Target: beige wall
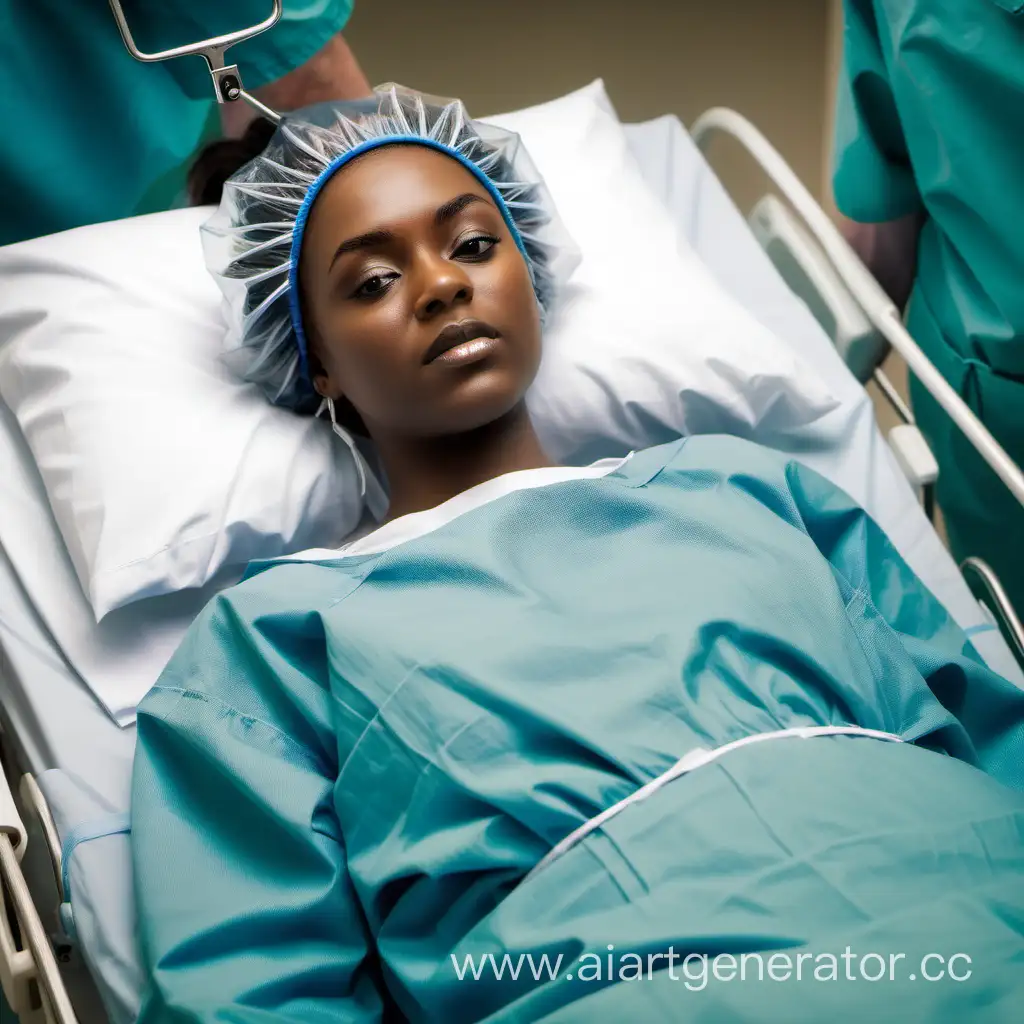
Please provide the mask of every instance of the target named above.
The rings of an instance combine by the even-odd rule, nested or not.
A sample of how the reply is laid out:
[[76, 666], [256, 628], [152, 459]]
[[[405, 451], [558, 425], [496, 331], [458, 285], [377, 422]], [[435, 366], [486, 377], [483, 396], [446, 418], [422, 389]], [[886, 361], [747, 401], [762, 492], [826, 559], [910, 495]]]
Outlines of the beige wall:
[[[359, 0], [346, 35], [373, 83], [392, 80], [441, 95], [462, 97], [473, 114], [482, 116], [547, 100], [602, 76], [622, 120], [641, 120], [673, 111], [687, 124], [708, 107], [724, 104], [746, 115], [767, 134], [816, 196], [822, 196], [826, 165], [824, 138], [828, 98], [830, 0], [453, 0]], [[741, 202], [751, 202], [761, 193], [760, 180], [747, 160], [729, 146], [715, 154], [715, 165]]]

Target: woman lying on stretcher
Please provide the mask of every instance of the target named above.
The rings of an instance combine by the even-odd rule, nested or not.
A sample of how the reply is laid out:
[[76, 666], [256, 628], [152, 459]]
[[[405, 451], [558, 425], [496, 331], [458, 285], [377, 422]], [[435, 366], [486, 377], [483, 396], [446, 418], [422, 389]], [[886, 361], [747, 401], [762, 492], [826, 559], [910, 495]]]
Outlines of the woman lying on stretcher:
[[[961, 632], [866, 515], [820, 476], [753, 444], [721, 436], [693, 437], [579, 470], [550, 464], [523, 404], [540, 359], [542, 313], [553, 299], [539, 187], [517, 179], [513, 151], [481, 138], [458, 104], [442, 107], [397, 90], [380, 94], [380, 115], [322, 125], [286, 120], [263, 153], [230, 179], [208, 237], [226, 253], [215, 269], [239, 316], [239, 360], [273, 400], [313, 411], [322, 400], [341, 436], [371, 439], [388, 485], [384, 524], [340, 550], [259, 566], [209, 605], [139, 711], [132, 839], [144, 956], [151, 982], [141, 1022], [207, 1022], [804, 1020], [1005, 1021], [1024, 993], [1024, 694], [985, 668]], [[804, 966], [784, 984], [714, 972], [701, 993], [681, 989], [683, 959], [783, 955]], [[847, 960], [873, 953], [889, 965], [884, 984], [870, 985]], [[638, 254], [630, 301], [644, 303], [643, 251]]]

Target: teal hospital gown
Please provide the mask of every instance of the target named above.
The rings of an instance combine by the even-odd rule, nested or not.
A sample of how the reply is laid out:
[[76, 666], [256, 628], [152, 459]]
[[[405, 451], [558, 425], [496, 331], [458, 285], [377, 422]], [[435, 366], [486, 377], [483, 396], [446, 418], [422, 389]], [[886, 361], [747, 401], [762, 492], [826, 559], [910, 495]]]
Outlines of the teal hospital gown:
[[[917, 213], [923, 214], [913, 289], [906, 313], [907, 327], [925, 354], [1016, 463], [1024, 463], [1024, 0], [844, 0], [844, 61], [837, 97], [834, 190], [838, 210], [857, 222], [877, 223]], [[1024, 510], [920, 381], [911, 376], [910, 391], [915, 417], [938, 460], [937, 496], [944, 515], [950, 547], [958, 561], [976, 555], [995, 568], [1017, 612], [1024, 608]]]
[[[512, 489], [382, 551], [260, 565], [206, 608], [139, 711], [131, 832], [143, 957], [151, 980], [141, 1024], [411, 1021], [926, 1021], [1007, 1021], [1024, 996], [1024, 693], [985, 668], [961, 632], [865, 514], [814, 472], [745, 441], [703, 436], [643, 451], [603, 476]], [[845, 724], [897, 734], [905, 743], [850, 736], [768, 740], [733, 750], [632, 804], [530, 878], [531, 869], [566, 835], [670, 768], [684, 753], [783, 728]]]

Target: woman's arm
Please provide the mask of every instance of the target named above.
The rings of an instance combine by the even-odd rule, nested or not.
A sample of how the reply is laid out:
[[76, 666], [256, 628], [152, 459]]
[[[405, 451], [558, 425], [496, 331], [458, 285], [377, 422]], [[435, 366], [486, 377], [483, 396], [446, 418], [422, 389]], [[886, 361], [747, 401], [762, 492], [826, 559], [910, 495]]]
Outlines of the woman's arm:
[[140, 709], [133, 790], [132, 844], [142, 952], [150, 986], [138, 1024], [254, 1024], [268, 1022], [304, 1024], [360, 1024], [381, 1019], [381, 997], [367, 966], [368, 942], [360, 907], [352, 888], [333, 807], [332, 786], [337, 773], [329, 743], [329, 692], [319, 676], [324, 661], [322, 636], [302, 636], [309, 619], [261, 614], [248, 620], [228, 598], [220, 599], [204, 614]]

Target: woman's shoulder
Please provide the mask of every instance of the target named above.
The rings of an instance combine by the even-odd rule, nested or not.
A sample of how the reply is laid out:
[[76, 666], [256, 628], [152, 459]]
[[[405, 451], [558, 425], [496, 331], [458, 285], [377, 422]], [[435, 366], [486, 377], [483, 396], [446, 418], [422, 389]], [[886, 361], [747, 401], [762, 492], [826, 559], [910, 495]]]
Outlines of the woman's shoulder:
[[250, 566], [243, 580], [213, 597], [196, 618], [158, 680], [139, 705], [139, 716], [151, 729], [153, 721], [175, 722], [191, 731], [240, 731], [248, 743], [297, 745], [326, 749], [330, 732], [330, 676], [323, 613], [348, 592], [351, 577], [344, 567], [327, 560], [311, 561], [281, 560]]
[[314, 691], [327, 686], [323, 614], [360, 582], [340, 561], [279, 560], [250, 565], [243, 579], [215, 595], [199, 613], [144, 703], [149, 708], [158, 700], [158, 692], [177, 693], [240, 710], [242, 714], [264, 717], [253, 708], [274, 699], [273, 692], [292, 691], [306, 693], [312, 681]]

